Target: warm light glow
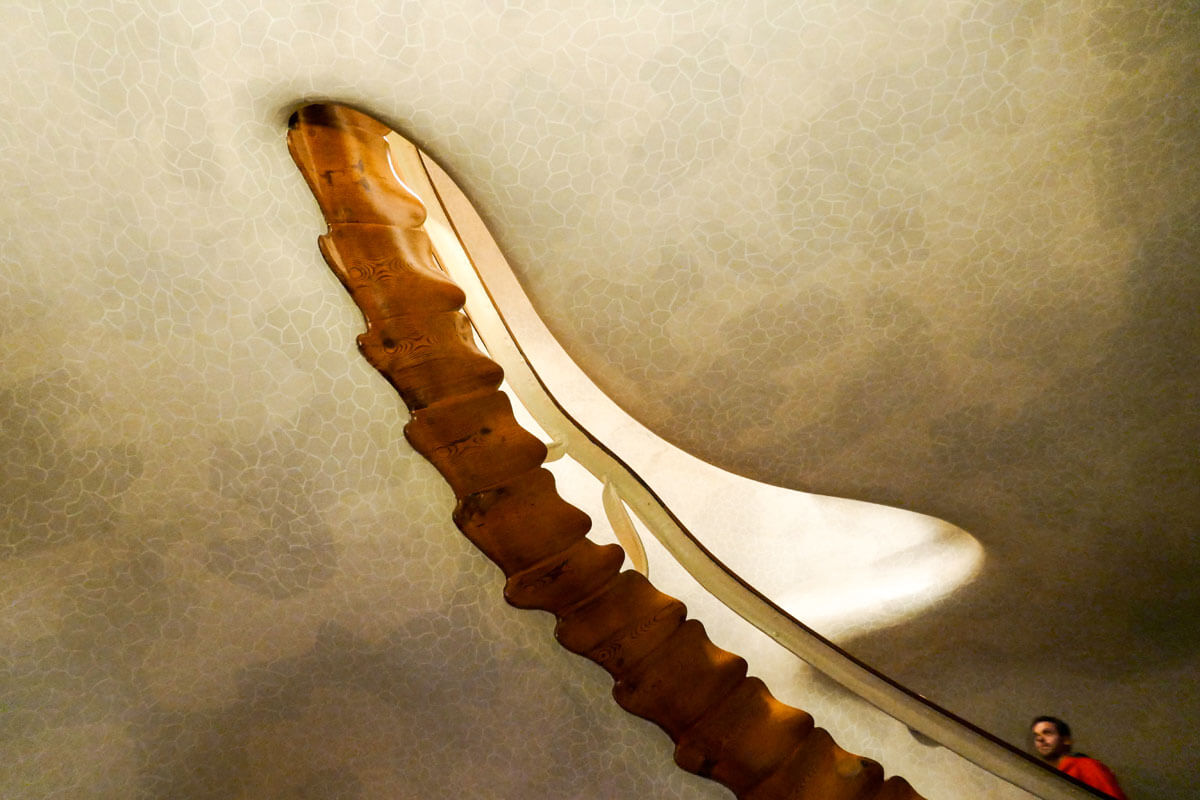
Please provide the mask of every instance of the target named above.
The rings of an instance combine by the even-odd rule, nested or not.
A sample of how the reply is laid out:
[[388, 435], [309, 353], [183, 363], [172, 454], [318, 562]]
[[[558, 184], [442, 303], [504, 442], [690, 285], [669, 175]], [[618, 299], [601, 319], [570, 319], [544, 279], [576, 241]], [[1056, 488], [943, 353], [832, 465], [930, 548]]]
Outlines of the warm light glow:
[[[549, 444], [572, 452], [593, 447], [546, 397], [546, 389], [578, 423], [614, 452], [646, 482], [697, 539], [725, 565], [797, 619], [830, 638], [872, 630], [921, 613], [976, 575], [983, 561], [983, 547], [964, 530], [925, 515], [864, 502], [809, 494], [749, 480], [701, 461], [660, 439], [615, 405], [570, 359], [534, 312], [490, 234], [453, 181], [402, 137], [392, 134], [393, 166], [428, 207], [426, 227], [441, 263], [468, 295], [467, 309], [491, 357], [505, 367], [510, 393]], [[583, 468], [554, 465], [560, 491], [592, 516], [597, 528], [592, 538], [609, 536], [609, 528], [621, 527], [625, 534], [617, 537], [632, 556], [643, 549], [628, 526], [604, 525], [607, 508], [600, 502], [603, 487], [624, 497], [636, 488], [632, 477], [579, 454]], [[651, 534], [669, 546], [673, 526], [659, 524], [626, 499]]]

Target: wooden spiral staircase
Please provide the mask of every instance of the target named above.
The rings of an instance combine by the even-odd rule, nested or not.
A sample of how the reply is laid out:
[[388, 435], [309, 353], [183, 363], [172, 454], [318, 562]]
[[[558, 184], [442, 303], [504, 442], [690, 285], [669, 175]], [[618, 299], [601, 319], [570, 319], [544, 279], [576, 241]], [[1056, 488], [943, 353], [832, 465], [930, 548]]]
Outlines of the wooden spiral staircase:
[[777, 701], [761, 680], [747, 675], [747, 661], [715, 646], [679, 600], [657, 591], [641, 573], [621, 570], [625, 552], [617, 545], [597, 545], [585, 537], [592, 525], [587, 515], [558, 496], [552, 474], [544, 468], [546, 446], [516, 423], [508, 397], [500, 391], [502, 368], [475, 347], [461, 289], [439, 269], [423, 226], [426, 212], [420, 200], [394, 177], [387, 156], [387, 126], [347, 106], [309, 105], [292, 115], [288, 137], [289, 149], [314, 194], [329, 227], [319, 241], [323, 256], [363, 313], [368, 330], [357, 338], [360, 350], [397, 390], [411, 413], [405, 436], [445, 477], [458, 501], [453, 517], [460, 530], [505, 572], [505, 599], [516, 607], [549, 611], [557, 617], [556, 638], [567, 649], [594, 661], [613, 675], [615, 700], [624, 708], [659, 725], [676, 744], [675, 760], [682, 768], [720, 782], [744, 800], [916, 800], [920, 797], [902, 777], [884, 778], [880, 764], [845, 751], [805, 712]]

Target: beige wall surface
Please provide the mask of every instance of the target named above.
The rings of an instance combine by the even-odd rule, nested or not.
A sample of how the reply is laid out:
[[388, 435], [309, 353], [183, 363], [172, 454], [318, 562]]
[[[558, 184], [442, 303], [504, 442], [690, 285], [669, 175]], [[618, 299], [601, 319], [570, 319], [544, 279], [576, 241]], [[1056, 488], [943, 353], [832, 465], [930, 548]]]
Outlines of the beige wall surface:
[[[361, 320], [315, 253], [322, 222], [283, 145], [287, 113], [307, 99], [338, 99], [371, 109], [436, 156], [477, 203], [553, 332], [611, 396], [667, 439], [732, 470], [794, 487], [911, 507], [961, 525], [985, 545], [988, 564], [979, 580], [924, 617], [848, 644], [922, 692], [1018, 743], [1033, 713], [1062, 712], [1139, 797], [1189, 797], [1197, 698], [1188, 689], [1197, 650], [1197, 433], [1198, 25], [1195, 3], [1019, 2], [490, 3], [12, 2], [0, 8], [6, 123], [0, 131], [0, 364], [0, 795], [7, 797], [719, 797], [722, 790], [672, 767], [665, 736], [614, 707], [600, 674], [552, 644], [547, 620], [503, 607], [498, 576], [449, 524], [449, 493], [401, 441], [402, 406], [353, 350]], [[845, 710], [842, 736], [866, 750], [880, 743]], [[976, 796], [1008, 796], [982, 779]]]

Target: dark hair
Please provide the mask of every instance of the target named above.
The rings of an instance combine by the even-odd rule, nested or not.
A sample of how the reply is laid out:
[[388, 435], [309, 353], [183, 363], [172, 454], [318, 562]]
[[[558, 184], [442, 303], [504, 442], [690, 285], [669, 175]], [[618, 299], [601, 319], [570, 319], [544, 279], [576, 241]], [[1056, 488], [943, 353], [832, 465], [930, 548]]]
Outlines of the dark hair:
[[1043, 715], [1035, 718], [1030, 725], [1031, 728], [1039, 723], [1047, 722], [1053, 725], [1061, 738], [1071, 738], [1071, 730], [1069, 724], [1059, 718], [1052, 716]]

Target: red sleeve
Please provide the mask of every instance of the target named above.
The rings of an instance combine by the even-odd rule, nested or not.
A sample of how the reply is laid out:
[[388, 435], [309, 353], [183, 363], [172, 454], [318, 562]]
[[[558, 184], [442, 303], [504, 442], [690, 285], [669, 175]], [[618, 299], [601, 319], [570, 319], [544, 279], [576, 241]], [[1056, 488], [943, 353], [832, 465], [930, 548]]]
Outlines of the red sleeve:
[[1128, 800], [1118, 783], [1115, 774], [1106, 766], [1097, 760], [1085, 757], [1064, 758], [1060, 768], [1063, 772], [1077, 778], [1083, 782], [1110, 795], [1118, 800]]

